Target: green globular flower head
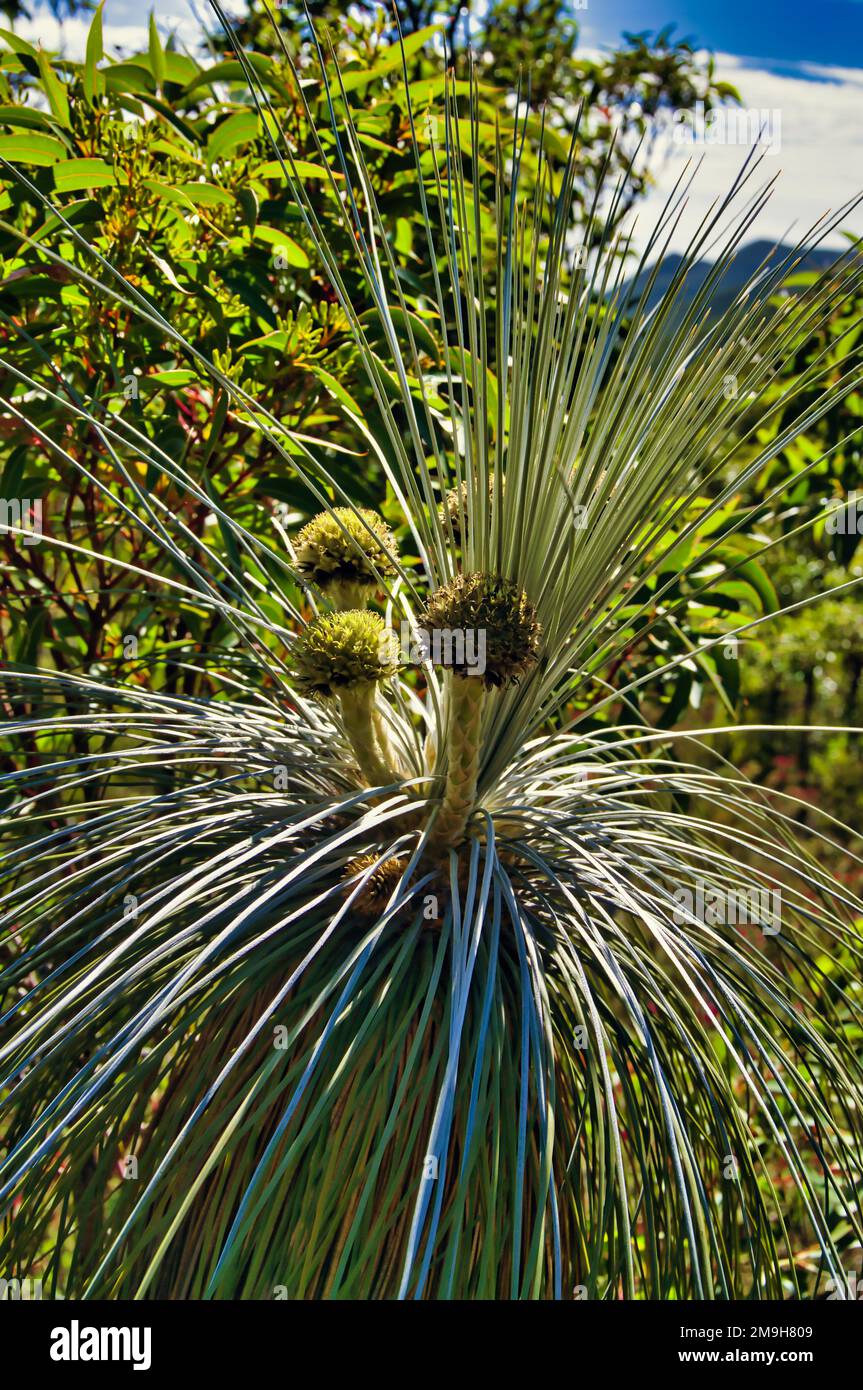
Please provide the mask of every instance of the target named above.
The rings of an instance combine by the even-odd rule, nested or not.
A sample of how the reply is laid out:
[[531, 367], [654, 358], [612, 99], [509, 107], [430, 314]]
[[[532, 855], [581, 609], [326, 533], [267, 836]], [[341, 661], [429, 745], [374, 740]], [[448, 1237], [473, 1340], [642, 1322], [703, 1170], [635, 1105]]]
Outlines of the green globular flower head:
[[303, 527], [297, 536], [295, 544], [297, 570], [306, 581], [315, 585], [340, 608], [361, 607], [379, 586], [381, 577], [385, 578], [395, 572], [398, 555], [395, 540], [388, 526], [376, 512], [363, 508], [336, 507], [332, 512], [322, 512]]
[[312, 621], [296, 642], [292, 651], [292, 669], [295, 682], [303, 693], [321, 698], [330, 698], [347, 691], [375, 683], [398, 672], [399, 650], [396, 634], [388, 628], [381, 615], [363, 610], [346, 610], [323, 615]]
[[466, 482], [462, 482], [459, 486], [448, 490], [438, 510], [438, 514], [441, 525], [445, 525], [448, 519], [451, 527], [456, 544], [460, 544], [462, 537], [462, 518], [467, 519], [468, 495], [468, 487]]
[[[437, 632], [470, 634], [484, 643], [484, 669], [481, 678], [486, 687], [498, 687], [515, 682], [535, 664], [539, 657], [541, 630], [533, 604], [516, 584], [502, 577], [479, 572], [457, 576], [432, 594], [420, 621], [431, 635]], [[479, 670], [466, 662], [454, 660], [451, 667], [455, 675], [467, 677]], [[449, 642], [449, 649], [457, 654], [460, 650], [459, 643]], [[462, 642], [461, 649], [466, 651], [468, 643]]]
[[[438, 510], [438, 517], [442, 526], [446, 526], [447, 519], [451, 527], [455, 543], [460, 546], [463, 540], [462, 529], [462, 520], [467, 521], [470, 489], [465, 479], [458, 486], [447, 491]], [[493, 501], [496, 484], [494, 472], [488, 478], [488, 488], [489, 504]], [[501, 475], [499, 490], [503, 491], [506, 479]]]

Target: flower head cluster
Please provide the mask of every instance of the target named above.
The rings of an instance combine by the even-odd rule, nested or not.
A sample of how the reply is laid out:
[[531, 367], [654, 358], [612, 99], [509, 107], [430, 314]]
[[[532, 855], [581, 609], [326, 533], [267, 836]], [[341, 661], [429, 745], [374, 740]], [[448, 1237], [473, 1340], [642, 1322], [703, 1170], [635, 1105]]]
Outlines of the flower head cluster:
[[[514, 682], [535, 664], [539, 657], [541, 630], [533, 604], [516, 584], [502, 577], [477, 572], [458, 576], [430, 596], [421, 620], [424, 627], [430, 631], [481, 632], [485, 634], [485, 668], [482, 679], [487, 687], [502, 686]], [[467, 666], [453, 665], [454, 674], [465, 677], [473, 673]]]
[[[448, 519], [456, 545], [460, 545], [463, 539], [462, 530], [462, 520], [467, 521], [470, 490], [466, 479], [456, 487], [448, 490], [438, 510], [438, 516], [441, 524], [445, 526]], [[488, 489], [489, 503], [493, 500], [496, 486], [495, 475], [491, 473], [488, 480]], [[505, 480], [501, 475], [500, 488], [504, 488]]]
[[381, 615], [364, 610], [349, 610], [322, 615], [309, 624], [292, 648], [292, 671], [297, 686], [303, 693], [321, 698], [328, 698], [396, 674], [399, 664], [399, 649], [396, 634], [388, 629]]
[[395, 539], [388, 526], [376, 512], [362, 508], [337, 507], [330, 512], [322, 512], [303, 527], [297, 535], [295, 546], [297, 571], [306, 581], [315, 585], [339, 608], [362, 607], [380, 584], [380, 578], [386, 578], [395, 572], [398, 557]]
[[[353, 858], [345, 865], [344, 880], [349, 881], [373, 868], [354, 904], [354, 908], [362, 915], [377, 916], [386, 906], [404, 873], [404, 865], [398, 857], [391, 856], [378, 863], [378, 856], [373, 854], [363, 854]], [[352, 892], [356, 885], [352, 881], [346, 885], [346, 893]]]

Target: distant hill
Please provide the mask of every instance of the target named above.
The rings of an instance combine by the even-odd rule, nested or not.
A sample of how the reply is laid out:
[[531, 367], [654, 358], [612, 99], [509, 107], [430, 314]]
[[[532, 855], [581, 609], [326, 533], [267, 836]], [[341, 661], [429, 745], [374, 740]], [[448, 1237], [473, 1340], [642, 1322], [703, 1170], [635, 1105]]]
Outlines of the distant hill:
[[[743, 245], [716, 290], [712, 302], [714, 312], [719, 312], [730, 304], [741, 287], [756, 271], [773, 248], [773, 243], [766, 240], [759, 240]], [[652, 308], [668, 289], [683, 258], [677, 254], [669, 254], [663, 262], [648, 300], [648, 308]], [[705, 259], [696, 263], [690, 270], [681, 293], [681, 307], [690, 302], [704, 282], [714, 263]], [[815, 250], [808, 253], [791, 274], [807, 271], [820, 271], [834, 263], [840, 253], [834, 250]], [[650, 267], [628, 284], [624, 294], [636, 303], [654, 267]], [[787, 245], [776, 248], [771, 264], [777, 265], [792, 250]]]

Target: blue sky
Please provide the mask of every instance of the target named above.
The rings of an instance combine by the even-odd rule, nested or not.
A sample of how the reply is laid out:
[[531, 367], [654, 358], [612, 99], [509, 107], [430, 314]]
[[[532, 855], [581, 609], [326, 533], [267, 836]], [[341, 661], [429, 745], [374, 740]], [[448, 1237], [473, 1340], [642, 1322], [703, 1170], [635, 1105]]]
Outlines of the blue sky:
[[805, 60], [814, 64], [863, 67], [863, 2], [859, 0], [588, 0], [587, 9], [578, 13], [587, 36], [601, 43], [613, 42], [623, 29], [638, 31], [658, 28], [674, 20], [679, 34], [690, 34], [706, 47], [763, 61], [776, 71], [783, 64]]
[[[586, 6], [572, 0], [586, 45], [599, 46], [616, 42], [623, 31], [655, 30], [673, 22], [679, 35], [693, 36], [703, 47], [756, 60], [774, 70], [803, 61], [821, 65], [863, 68], [863, 0], [587, 0]], [[106, 0], [105, 22], [123, 29], [139, 27], [149, 6], [148, 0]], [[185, 0], [153, 0], [155, 10], [166, 22], [190, 12]], [[48, 11], [43, 0], [35, 0], [35, 13]], [[208, 12], [207, 0], [199, 0], [199, 13]]]
[[[736, 85], [757, 130], [766, 118], [776, 135], [761, 167], [765, 180], [779, 174], [777, 185], [751, 236], [784, 241], [814, 224], [828, 210], [838, 207], [863, 186], [863, 0], [588, 0], [584, 6], [572, 2], [581, 26], [580, 47], [595, 52], [619, 42], [622, 31], [654, 30], [674, 21], [678, 36], [689, 36], [716, 54], [717, 76]], [[660, 143], [652, 169], [656, 185], [640, 208], [634, 241], [641, 242], [687, 158], [694, 155], [701, 162], [686, 214], [670, 246], [679, 251], [711, 202], [730, 188], [747, 151], [732, 139], [680, 146], [669, 139]], [[127, 52], [145, 49], [149, 0], [105, 0], [105, 42]], [[16, 26], [22, 34], [53, 47], [64, 45], [73, 57], [84, 53], [87, 19], [68, 20], [60, 31], [41, 0], [31, 0], [35, 17]], [[166, 33], [175, 28], [192, 45], [200, 32], [199, 17], [210, 12], [204, 0], [152, 0], [159, 27]], [[846, 229], [863, 235], [863, 217], [858, 211]], [[845, 244], [837, 232], [828, 243], [838, 247]]]

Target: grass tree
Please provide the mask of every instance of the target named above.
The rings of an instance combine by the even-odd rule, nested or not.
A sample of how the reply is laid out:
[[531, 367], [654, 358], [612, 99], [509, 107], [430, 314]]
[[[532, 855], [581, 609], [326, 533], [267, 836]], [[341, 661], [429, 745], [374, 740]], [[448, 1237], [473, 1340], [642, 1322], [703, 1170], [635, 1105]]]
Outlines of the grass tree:
[[[843, 1280], [843, 1250], [863, 1238], [858, 1201], [863, 1165], [859, 898], [822, 867], [817, 849], [842, 833], [827, 816], [803, 841], [794, 798], [753, 785], [722, 754], [729, 728], [650, 727], [633, 698], [657, 670], [614, 680], [634, 630], [680, 629], [669, 671], [766, 624], [735, 600], [770, 538], [734, 549], [751, 516], [746, 490], [767, 464], [860, 383], [856, 360], [839, 376], [825, 358], [778, 401], [769, 391], [808, 314], [814, 330], [860, 283], [851, 251], [788, 308], [767, 303], [799, 259], [848, 209], [766, 264], [722, 312], [715, 303], [733, 256], [769, 196], [750, 157], [729, 195], [704, 218], [660, 303], [647, 307], [655, 271], [634, 300], [615, 218], [616, 183], [593, 206], [582, 255], [568, 233], [579, 142], [554, 166], [537, 141], [533, 179], [522, 182], [527, 126], [489, 132], [461, 83], [411, 126], [435, 297], [420, 320], [409, 307], [391, 229], [380, 216], [348, 93], [320, 54], [338, 152], [328, 185], [366, 280], [372, 313], [356, 303], [254, 66], [239, 52], [303, 222], [349, 323], [376, 402], [379, 430], [356, 417], [357, 437], [386, 475], [394, 530], [352, 496], [309, 442], [282, 427], [93, 248], [86, 276], [62, 259], [63, 241], [88, 244], [61, 210], [43, 256], [142, 325], [158, 325], [307, 486], [318, 515], [301, 530], [256, 534], [122, 413], [108, 416], [63, 386], [29, 378], [7, 350], [5, 412], [26, 419], [29, 392], [47, 390], [100, 440], [104, 465], [89, 479], [129, 526], [145, 528], [173, 562], [176, 578], [156, 581], [106, 547], [103, 557], [155, 601], [220, 617], [233, 644], [181, 657], [207, 673], [207, 698], [176, 693], [145, 677], [8, 668], [3, 674], [4, 740], [31, 753], [1, 779], [0, 918], [5, 941], [2, 1006], [2, 1268], [43, 1272], [65, 1296], [251, 1297], [775, 1297]], [[687, 639], [685, 614], [726, 587], [726, 619], [711, 638]], [[394, 633], [400, 623], [449, 639], [451, 660], [436, 666], [434, 641], [410, 667]], [[201, 539], [150, 480], [208, 504], [215, 526]], [[494, 168], [495, 272], [485, 274], [479, 174]], [[668, 201], [640, 261], [654, 264], [682, 212], [688, 173]], [[805, 1281], [787, 1226], [789, 1185], [814, 1250]], [[710, 249], [715, 265], [692, 295], [686, 272]], [[459, 657], [458, 638], [482, 636], [483, 666]], [[80, 567], [89, 547], [46, 533]], [[45, 442], [71, 467], [85, 468], [61, 436]]]

